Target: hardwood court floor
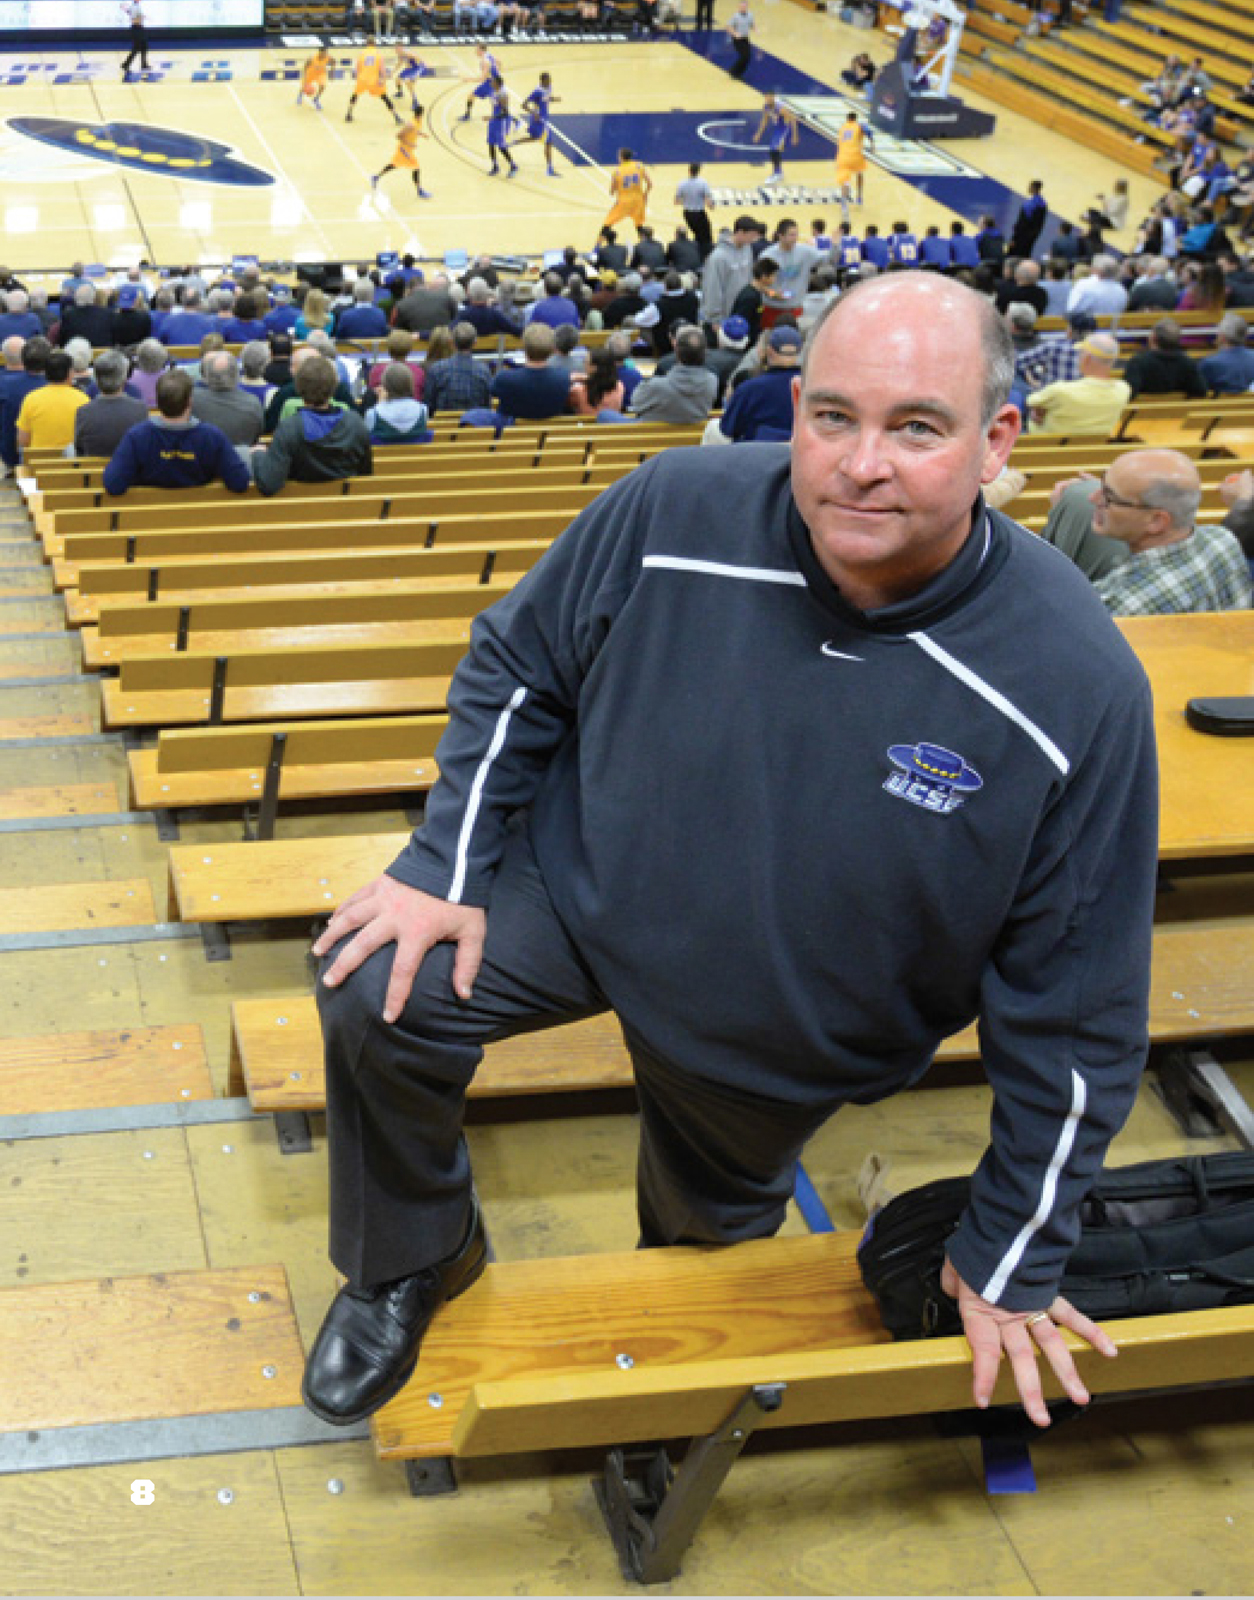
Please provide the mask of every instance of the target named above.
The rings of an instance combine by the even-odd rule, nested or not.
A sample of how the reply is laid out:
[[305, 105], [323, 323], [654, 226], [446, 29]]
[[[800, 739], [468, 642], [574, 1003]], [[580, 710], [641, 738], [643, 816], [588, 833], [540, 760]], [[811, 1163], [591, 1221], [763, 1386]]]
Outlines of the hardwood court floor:
[[[473, 65], [471, 47], [432, 45], [423, 52], [437, 75], [418, 83], [432, 136], [420, 143], [424, 185], [434, 199], [418, 202], [406, 174], [394, 173], [373, 196], [367, 182], [392, 156], [392, 126], [381, 104], [363, 100], [351, 125], [344, 124], [352, 50], [336, 47], [342, 73], [327, 90], [325, 115], [295, 104], [295, 72], [308, 51], [275, 48], [213, 56], [214, 68], [190, 52], [154, 53], [170, 66], [162, 81], [122, 84], [115, 56], [80, 58], [77, 73], [36, 72], [6, 89], [7, 115], [56, 117], [75, 123], [129, 122], [219, 141], [274, 180], [263, 188], [236, 188], [66, 157], [57, 159], [10, 130], [0, 136], [5, 260], [16, 269], [58, 268], [76, 257], [108, 263], [218, 261], [246, 252], [268, 259], [361, 259], [392, 248], [435, 258], [456, 247], [532, 253], [569, 243], [588, 248], [608, 207], [607, 182], [613, 144], [608, 118], [623, 116], [629, 142], [658, 144], [652, 217], [665, 237], [678, 218], [672, 195], [689, 159], [718, 152], [692, 132], [700, 118], [746, 119], [730, 143], [741, 145], [756, 125], [762, 93], [727, 76], [730, 48], [718, 43], [708, 59], [676, 41], [508, 45], [498, 50], [507, 78], [521, 99], [544, 69], [553, 74], [559, 131], [564, 117], [594, 128], [595, 164], [574, 164], [570, 140], [559, 137], [558, 178], [547, 178], [539, 146], [520, 147], [518, 179], [489, 178], [482, 120], [460, 122]], [[1020, 193], [1038, 175], [1057, 213], [1074, 218], [1119, 174], [1116, 164], [996, 106], [999, 121], [992, 139], [948, 142], [943, 149]], [[840, 70], [858, 49], [887, 58], [892, 41], [778, 0], [757, 7], [761, 49], [838, 89]], [[902, 215], [918, 229], [954, 219], [946, 204], [872, 166], [856, 226], [872, 220], [885, 230]], [[748, 159], [711, 159], [705, 171], [714, 185], [746, 189], [767, 174], [765, 155], [753, 151]], [[825, 142], [811, 134], [808, 159], [787, 159], [787, 182], [816, 189], [830, 187], [832, 169]], [[770, 220], [796, 210], [807, 232], [811, 215], [839, 220], [832, 205], [790, 204], [756, 208]], [[1159, 191], [1148, 180], [1132, 178], [1134, 222]], [[724, 223], [742, 206], [729, 203], [717, 216]], [[73, 58], [33, 59], [75, 68]]]

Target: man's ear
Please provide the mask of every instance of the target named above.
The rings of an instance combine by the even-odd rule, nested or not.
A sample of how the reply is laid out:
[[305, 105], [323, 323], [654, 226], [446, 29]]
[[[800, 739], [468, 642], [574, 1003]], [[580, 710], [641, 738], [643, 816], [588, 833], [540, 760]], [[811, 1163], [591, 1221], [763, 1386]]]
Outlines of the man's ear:
[[980, 480], [982, 484], [987, 484], [997, 477], [1006, 463], [1022, 429], [1022, 418], [1016, 406], [1006, 403], [998, 411], [987, 428], [985, 457]]

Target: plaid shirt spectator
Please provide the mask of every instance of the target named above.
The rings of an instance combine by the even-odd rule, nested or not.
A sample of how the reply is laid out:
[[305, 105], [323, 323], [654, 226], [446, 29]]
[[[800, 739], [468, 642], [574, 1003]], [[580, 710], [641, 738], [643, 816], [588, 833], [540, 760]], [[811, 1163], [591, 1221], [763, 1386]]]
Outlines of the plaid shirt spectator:
[[1017, 355], [1015, 359], [1016, 381], [1031, 391], [1056, 382], [1076, 380], [1080, 375], [1080, 349], [1065, 332], [1043, 336], [1032, 348]]
[[1196, 526], [1188, 538], [1133, 554], [1094, 586], [1110, 613], [1118, 616], [1202, 612], [1250, 608], [1252, 601], [1250, 569], [1238, 540], [1224, 527]]
[[491, 379], [486, 367], [478, 363], [471, 354], [460, 352], [427, 368], [424, 400], [431, 414], [439, 412], [462, 412], [491, 405]]

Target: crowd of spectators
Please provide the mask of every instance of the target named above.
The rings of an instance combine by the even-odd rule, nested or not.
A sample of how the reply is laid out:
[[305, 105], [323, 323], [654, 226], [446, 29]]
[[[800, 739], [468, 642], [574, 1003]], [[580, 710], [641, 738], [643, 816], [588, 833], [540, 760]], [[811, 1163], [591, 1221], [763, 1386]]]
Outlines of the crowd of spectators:
[[[1185, 231], [1172, 231], [1179, 197], [1165, 197], [1141, 229], [1143, 248], [1120, 260], [1101, 245], [1106, 216], [1091, 211], [1088, 229], [1044, 230], [1048, 207], [1036, 182], [1006, 238], [993, 217], [915, 233], [903, 219], [888, 229], [811, 219], [807, 235], [793, 217], [768, 226], [742, 213], [702, 252], [686, 226], [665, 243], [646, 225], [631, 248], [606, 229], [591, 252], [553, 251], [537, 284], [506, 275], [485, 255], [460, 272], [425, 272], [408, 256], [389, 271], [362, 267], [333, 282], [288, 284], [265, 279], [257, 268], [210, 280], [192, 269], [159, 276], [141, 266], [107, 289], [76, 265], [54, 296], [0, 269], [0, 458], [12, 470], [26, 447], [107, 456], [155, 409], [169, 428], [191, 425], [160, 408], [160, 379], [172, 369], [190, 373], [189, 419], [218, 433], [271, 493], [290, 476], [334, 476], [371, 470], [363, 441], [380, 446], [427, 441], [437, 416], [497, 427], [571, 413], [613, 421], [704, 422], [721, 409], [710, 443], [788, 437], [790, 372], [807, 327], [849, 282], [913, 266], [953, 275], [993, 299], [1009, 324], [1016, 351], [1015, 399], [1028, 426], [1108, 433], [1126, 401], [1144, 393], [1224, 394], [1252, 388], [1254, 362], [1239, 309], [1254, 306], [1254, 268], [1205, 204], [1187, 210]], [[1164, 314], [1132, 359], [1097, 321], [1144, 309]], [[484, 358], [475, 343], [499, 335], [521, 336], [520, 354]], [[300, 370], [316, 359], [318, 395], [329, 371], [334, 381], [325, 402], [302, 392]], [[1172, 320], [1172, 312], [1213, 312], [1213, 329], [1200, 335]], [[1036, 326], [1044, 316], [1066, 316], [1067, 332], [1042, 335]], [[1199, 361], [1188, 350], [1198, 339], [1217, 348]], [[1043, 260], [1027, 253], [1043, 236], [1050, 241]], [[583, 343], [587, 331], [609, 333], [607, 342]], [[1102, 205], [1118, 211], [1119, 185]], [[373, 347], [346, 357], [343, 345]]]

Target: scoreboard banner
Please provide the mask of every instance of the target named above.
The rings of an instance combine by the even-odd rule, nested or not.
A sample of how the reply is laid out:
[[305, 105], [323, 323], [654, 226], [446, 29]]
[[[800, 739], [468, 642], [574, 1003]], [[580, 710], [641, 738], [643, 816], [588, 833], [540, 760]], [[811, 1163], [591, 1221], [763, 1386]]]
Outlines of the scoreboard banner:
[[[129, 7], [116, 0], [0, 0], [0, 37], [34, 33], [60, 32], [69, 35], [98, 35], [130, 27]], [[142, 14], [149, 30], [194, 30], [198, 31], [259, 29], [264, 23], [264, 0], [142, 0]]]

